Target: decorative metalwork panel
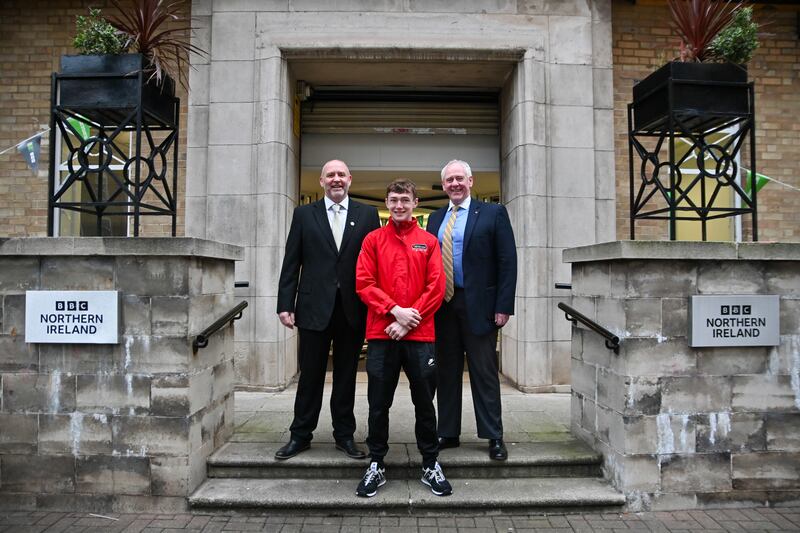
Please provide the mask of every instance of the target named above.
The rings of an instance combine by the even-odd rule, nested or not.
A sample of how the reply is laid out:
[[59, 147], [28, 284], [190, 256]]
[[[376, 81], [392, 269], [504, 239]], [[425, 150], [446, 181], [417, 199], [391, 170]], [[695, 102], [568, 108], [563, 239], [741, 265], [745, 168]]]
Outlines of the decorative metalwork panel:
[[79, 235], [107, 235], [111, 233], [111, 220], [127, 229], [132, 218], [132, 235], [139, 236], [142, 216], [170, 216], [172, 236], [176, 235], [177, 197], [178, 99], [171, 96], [175, 119], [169, 122], [150, 114], [139, 98], [138, 105], [91, 107], [83, 105], [57, 102], [61, 78], [76, 79], [76, 75], [66, 76], [53, 74], [53, 103], [51, 117], [51, 131], [58, 133], [51, 144], [50, 187], [48, 230], [50, 235], [54, 235], [55, 211], [81, 213], [84, 222], [79, 229]]
[[[643, 219], [668, 220], [670, 227], [670, 239], [676, 239], [676, 221], [695, 221], [700, 223], [702, 240], [707, 240], [708, 221], [742, 215], [751, 215], [753, 240], [757, 240], [757, 225], [755, 130], [753, 114], [752, 83], [750, 89], [750, 113], [735, 115], [713, 114], [668, 110], [665, 120], [652, 130], [634, 130], [633, 104], [628, 104], [628, 122], [630, 191], [630, 238], [635, 240], [635, 222]], [[749, 162], [749, 172], [744, 170], [738, 162], [744, 156]]]

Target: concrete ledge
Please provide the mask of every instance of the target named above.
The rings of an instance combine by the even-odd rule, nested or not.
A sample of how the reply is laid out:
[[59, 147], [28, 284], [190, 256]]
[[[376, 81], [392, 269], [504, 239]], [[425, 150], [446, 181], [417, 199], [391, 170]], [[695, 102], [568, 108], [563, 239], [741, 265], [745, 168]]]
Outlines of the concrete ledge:
[[599, 261], [630, 260], [644, 259], [650, 260], [800, 260], [800, 243], [741, 243], [717, 242], [657, 241], [612, 241], [604, 243], [565, 249], [562, 256], [565, 263], [577, 263]]
[[607, 485], [602, 479], [588, 478], [552, 478], [501, 480], [448, 478], [453, 487], [453, 496], [436, 497], [418, 480], [396, 480], [387, 471], [388, 481], [373, 498], [359, 498], [354, 494], [360, 478], [342, 480], [254, 479], [210, 479], [189, 498], [189, 505], [194, 508], [239, 509], [253, 508], [294, 511], [335, 510], [339, 513], [355, 512], [360, 513], [404, 509], [412, 513], [429, 510], [439, 512], [457, 512], [469, 509], [480, 512], [507, 509], [568, 509], [574, 511], [581, 508], [596, 507], [613, 509], [618, 512], [625, 501], [624, 496]]
[[239, 246], [208, 240], [194, 238], [172, 237], [137, 238], [113, 237], [36, 237], [34, 238], [16, 238], [0, 239], [0, 256], [96, 256], [100, 255], [129, 256], [191, 256], [239, 261], [244, 258], [244, 249]]

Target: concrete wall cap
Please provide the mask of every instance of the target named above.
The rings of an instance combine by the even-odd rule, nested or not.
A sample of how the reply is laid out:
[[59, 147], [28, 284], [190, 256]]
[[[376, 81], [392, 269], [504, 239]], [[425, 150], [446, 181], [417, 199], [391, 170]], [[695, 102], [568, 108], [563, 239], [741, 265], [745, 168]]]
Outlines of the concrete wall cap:
[[652, 259], [659, 260], [800, 260], [800, 243], [741, 243], [717, 242], [657, 241], [646, 241], [615, 241], [565, 249], [561, 259], [566, 263], [580, 263], [584, 262]]
[[147, 256], [189, 256], [240, 261], [244, 258], [244, 249], [240, 246], [203, 239], [176, 237], [131, 238], [119, 237], [32, 237], [28, 238], [10, 238], [0, 239], [0, 256]]

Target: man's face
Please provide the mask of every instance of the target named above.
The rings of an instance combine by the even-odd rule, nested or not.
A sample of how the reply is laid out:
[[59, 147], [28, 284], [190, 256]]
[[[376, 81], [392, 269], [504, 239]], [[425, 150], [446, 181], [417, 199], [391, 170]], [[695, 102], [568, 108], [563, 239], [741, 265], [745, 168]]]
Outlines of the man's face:
[[386, 205], [390, 213], [392, 218], [396, 223], [410, 221], [413, 216], [413, 211], [418, 203], [418, 199], [413, 196], [410, 192], [401, 192], [403, 193], [390, 192], [386, 199]]
[[320, 179], [320, 184], [324, 191], [326, 196], [335, 203], [341, 202], [347, 195], [352, 179], [349, 169], [343, 162], [334, 160], [327, 163], [323, 168]]
[[465, 172], [461, 164], [455, 163], [446, 168], [442, 182], [443, 188], [445, 192], [454, 205], [460, 205], [464, 200], [470, 196], [470, 191], [473, 184], [473, 178], [465, 176]]

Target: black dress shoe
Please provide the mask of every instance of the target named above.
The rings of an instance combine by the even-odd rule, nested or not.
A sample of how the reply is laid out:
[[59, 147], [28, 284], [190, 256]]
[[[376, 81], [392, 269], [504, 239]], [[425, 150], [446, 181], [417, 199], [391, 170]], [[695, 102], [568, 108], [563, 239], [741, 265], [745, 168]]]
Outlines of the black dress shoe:
[[507, 450], [505, 445], [502, 439], [489, 439], [489, 455], [490, 459], [494, 460], [503, 461], [507, 460], [508, 456]]
[[353, 459], [365, 459], [366, 455], [364, 451], [357, 447], [353, 439], [345, 441], [336, 443], [335, 448], [345, 453], [349, 457]]
[[438, 437], [439, 447], [440, 450], [450, 448], [456, 448], [460, 446], [460, 442], [458, 437]]
[[311, 447], [309, 442], [302, 442], [291, 438], [290, 441], [276, 452], [274, 457], [278, 460], [285, 460], [295, 456]]

